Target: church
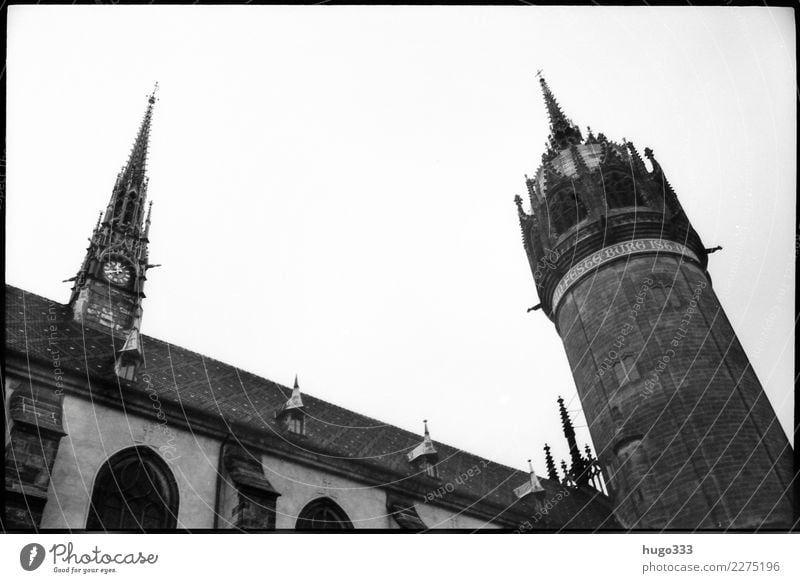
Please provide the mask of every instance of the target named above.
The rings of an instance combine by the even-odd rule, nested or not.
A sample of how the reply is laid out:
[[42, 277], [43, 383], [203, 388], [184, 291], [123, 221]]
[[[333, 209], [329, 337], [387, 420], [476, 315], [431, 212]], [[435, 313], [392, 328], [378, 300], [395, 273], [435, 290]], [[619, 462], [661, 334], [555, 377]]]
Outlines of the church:
[[530, 211], [518, 196], [516, 202], [525, 250], [543, 311], [563, 341], [596, 451], [580, 447], [563, 400], [558, 405], [571, 459], [557, 465], [545, 443], [546, 477], [522, 471], [479, 457], [433, 438], [425, 421], [422, 434], [411, 433], [304, 393], [297, 378], [291, 388], [142, 333], [142, 318], [149, 259], [150, 212], [146, 166], [156, 91], [150, 97], [129, 158], [117, 176], [108, 205], [99, 216], [66, 304], [6, 285], [5, 408], [5, 528], [16, 532], [58, 529], [102, 531], [371, 529], [375, 530], [502, 529], [517, 532], [670, 529], [787, 528], [792, 522], [792, 450], [712, 288], [706, 269], [708, 254], [650, 149], [644, 152], [649, 168], [632, 143], [583, 132], [565, 116], [544, 79], [539, 78], [550, 122], [548, 145], [536, 174], [527, 178]]

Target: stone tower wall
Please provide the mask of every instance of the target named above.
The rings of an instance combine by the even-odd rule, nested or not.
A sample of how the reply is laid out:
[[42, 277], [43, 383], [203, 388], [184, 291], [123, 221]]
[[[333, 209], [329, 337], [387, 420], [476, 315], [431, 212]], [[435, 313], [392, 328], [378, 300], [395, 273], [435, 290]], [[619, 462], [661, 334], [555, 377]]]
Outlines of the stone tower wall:
[[789, 492], [793, 456], [786, 437], [703, 269], [691, 260], [675, 255], [646, 253], [624, 256], [601, 266], [567, 288], [554, 311], [594, 443], [614, 489], [618, 519], [627, 528], [737, 528], [789, 526], [792, 514]]

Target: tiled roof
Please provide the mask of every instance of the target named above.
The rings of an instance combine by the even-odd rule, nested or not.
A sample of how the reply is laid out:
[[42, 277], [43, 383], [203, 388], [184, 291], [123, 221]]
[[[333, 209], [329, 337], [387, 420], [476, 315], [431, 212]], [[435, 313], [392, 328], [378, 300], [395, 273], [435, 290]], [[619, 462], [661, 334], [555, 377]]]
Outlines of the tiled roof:
[[[125, 383], [128, 391], [155, 391], [162, 403], [177, 406], [191, 425], [194, 412], [205, 413], [226, 426], [244, 427], [272, 438], [286, 439], [275, 419], [275, 413], [291, 395], [290, 388], [186, 349], [142, 334], [141, 338], [146, 364], [140, 369], [137, 382]], [[51, 346], [59, 352], [61, 369], [84, 379], [88, 377], [99, 384], [118, 384], [114, 371], [114, 351], [121, 349], [122, 341], [106, 333], [83, 327], [72, 319], [69, 307], [12, 286], [6, 286], [6, 345], [9, 352], [26, 357], [28, 361], [52, 361]], [[293, 448], [306, 450], [323, 463], [366, 463], [393, 475], [395, 485], [420, 479], [420, 472], [407, 460], [407, 453], [422, 441], [422, 436], [348, 410], [304, 393], [303, 400], [306, 415], [305, 438], [290, 440]], [[454, 492], [494, 511], [514, 507], [513, 514], [531, 516], [536, 512], [530, 499], [517, 500], [512, 490], [529, 479], [529, 473], [490, 461], [435, 440], [439, 458], [440, 482], [430, 481], [430, 491]], [[550, 516], [551, 523], [570, 523], [570, 528], [592, 528], [607, 518], [607, 504], [595, 500], [587, 504], [591, 496], [578, 492], [560, 503]], [[563, 488], [560, 484], [542, 478], [548, 497]], [[141, 380], [149, 374], [149, 386]], [[481, 471], [467, 475], [474, 467]]]

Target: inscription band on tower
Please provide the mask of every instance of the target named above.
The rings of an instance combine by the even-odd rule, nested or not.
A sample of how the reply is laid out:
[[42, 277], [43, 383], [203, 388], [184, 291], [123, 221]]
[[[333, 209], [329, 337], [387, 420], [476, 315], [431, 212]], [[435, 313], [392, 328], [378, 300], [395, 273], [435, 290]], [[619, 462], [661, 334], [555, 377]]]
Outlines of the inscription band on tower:
[[699, 263], [697, 256], [684, 245], [671, 241], [660, 239], [637, 239], [637, 240], [614, 244], [599, 250], [574, 265], [561, 279], [555, 289], [552, 301], [552, 312], [556, 313], [559, 303], [566, 291], [585, 276], [604, 264], [629, 255], [651, 253], [663, 253], [687, 257]]

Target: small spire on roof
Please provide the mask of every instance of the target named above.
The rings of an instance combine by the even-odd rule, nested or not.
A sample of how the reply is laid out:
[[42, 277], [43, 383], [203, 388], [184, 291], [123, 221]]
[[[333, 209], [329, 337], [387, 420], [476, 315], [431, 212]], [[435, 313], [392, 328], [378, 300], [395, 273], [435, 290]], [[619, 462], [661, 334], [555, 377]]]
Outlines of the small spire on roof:
[[412, 462], [419, 458], [425, 457], [431, 460], [434, 460], [439, 456], [431, 439], [427, 423], [429, 423], [427, 419], [423, 420], [424, 426], [424, 432], [423, 441], [414, 448], [407, 456], [409, 461]]
[[304, 406], [298, 380], [298, 375], [296, 374], [292, 391], [291, 395], [284, 406], [284, 411], [291, 409], [302, 409]]
[[532, 493], [544, 492], [545, 491], [538, 479], [533, 469], [532, 460], [528, 458], [529, 469], [530, 467], [529, 479], [522, 485], [514, 489], [514, 492], [518, 499], [522, 498]]
[[545, 443], [544, 447], [546, 462], [548, 473], [548, 478], [555, 481], [559, 481], [556, 466], [550, 450], [551, 450], [550, 446], [546, 443]]

